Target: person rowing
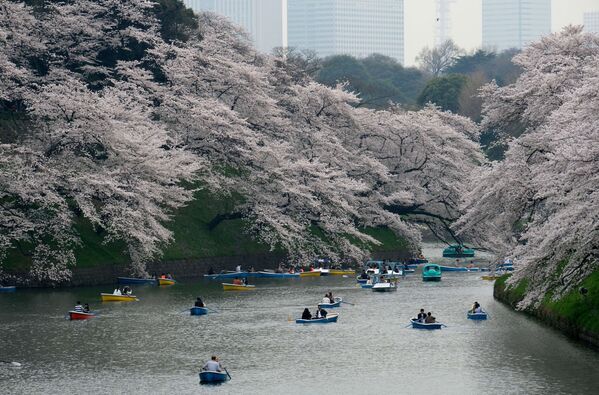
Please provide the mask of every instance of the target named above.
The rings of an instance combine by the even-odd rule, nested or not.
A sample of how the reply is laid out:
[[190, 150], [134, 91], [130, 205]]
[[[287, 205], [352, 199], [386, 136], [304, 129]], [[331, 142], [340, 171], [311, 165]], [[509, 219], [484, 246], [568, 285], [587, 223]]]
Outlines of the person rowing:
[[427, 315], [424, 310], [425, 309], [420, 309], [420, 312], [418, 313], [417, 320], [420, 322], [424, 322], [426, 319]]
[[314, 319], [325, 319], [327, 315], [327, 311], [323, 309], [319, 306], [318, 307]]
[[329, 304], [330, 302], [329, 295], [327, 294], [326, 293], [322, 300], [322, 304]]
[[77, 301], [76, 306], [75, 304], [74, 311], [76, 312], [83, 313], [84, 311], [83, 306], [82, 306], [80, 301]]
[[328, 296], [328, 298], [331, 304], [335, 303], [335, 301], [333, 295], [331, 291], [329, 291]]
[[483, 312], [481, 307], [479, 303], [475, 301], [470, 311], [471, 313], [475, 313], [475, 314]]
[[195, 307], [206, 307], [202, 299], [198, 296], [194, 304]]
[[302, 314], [302, 319], [305, 320], [310, 320], [312, 319], [312, 315], [309, 310], [308, 308], [305, 308]]
[[205, 371], [213, 371], [220, 372], [224, 369], [219, 360], [217, 356], [212, 356], [210, 360], [206, 362], [202, 369]]

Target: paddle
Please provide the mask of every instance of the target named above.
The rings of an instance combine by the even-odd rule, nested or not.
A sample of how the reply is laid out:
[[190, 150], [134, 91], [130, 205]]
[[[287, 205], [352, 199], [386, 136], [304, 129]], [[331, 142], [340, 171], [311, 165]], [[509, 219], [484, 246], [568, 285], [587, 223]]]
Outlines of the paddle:
[[190, 310], [190, 308], [188, 308], [186, 309], [181, 311], [180, 313], [187, 312], [191, 311]]
[[227, 375], [231, 381], [231, 379], [232, 379], [227, 369], [225, 367], [224, 369], [227, 374]]
[[412, 323], [409, 324], [403, 328], [407, 328], [413, 325], [412, 324]]
[[3, 363], [10, 364], [11, 366], [20, 367], [23, 365], [21, 363], [2, 360], [0, 360], [0, 363]]
[[342, 303], [348, 304], [354, 306], [356, 305], [354, 304], [343, 300]]
[[210, 311], [211, 311], [215, 313], [219, 313], [220, 312], [216, 310], [208, 307], [206, 305], [205, 308], [206, 308]]

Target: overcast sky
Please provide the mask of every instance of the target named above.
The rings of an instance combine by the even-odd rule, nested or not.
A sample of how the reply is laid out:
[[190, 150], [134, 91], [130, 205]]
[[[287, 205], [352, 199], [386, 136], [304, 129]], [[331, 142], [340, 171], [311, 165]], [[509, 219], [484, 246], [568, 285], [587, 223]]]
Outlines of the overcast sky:
[[[405, 65], [414, 65], [414, 59], [425, 45], [431, 47], [434, 43], [434, 26], [436, 17], [435, 0], [404, 0], [405, 14], [405, 33], [406, 37], [405, 48]], [[482, 39], [482, 21], [482, 0], [457, 0], [452, 8], [452, 37], [460, 47], [470, 50], [481, 46]], [[557, 31], [569, 24], [582, 24], [584, 11], [599, 10], [599, 0], [552, 0], [552, 30]]]

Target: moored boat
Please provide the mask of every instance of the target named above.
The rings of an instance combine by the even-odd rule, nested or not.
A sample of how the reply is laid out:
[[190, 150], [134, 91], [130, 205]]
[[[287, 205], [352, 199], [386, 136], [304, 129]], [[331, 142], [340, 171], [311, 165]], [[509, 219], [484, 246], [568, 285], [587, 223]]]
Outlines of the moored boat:
[[420, 322], [416, 319], [411, 319], [412, 327], [412, 328], [419, 329], [425, 329], [430, 330], [437, 329], [441, 329], [444, 324], [440, 323], [426, 323]]
[[190, 315], [194, 316], [201, 315], [205, 315], [208, 313], [208, 309], [205, 307], [199, 307], [195, 306], [191, 308], [190, 309]]
[[92, 312], [86, 312], [68, 311], [70, 320], [83, 320], [91, 318], [96, 317], [96, 314]]
[[118, 284], [125, 285], [125, 284], [130, 285], [157, 285], [157, 280], [153, 278], [136, 278], [122, 277], [118, 277], [117, 280]]
[[118, 295], [110, 293], [101, 293], [101, 299], [103, 302], [120, 301], [130, 302], [131, 301], [137, 301], [138, 299], [136, 296], [132, 295]]
[[300, 277], [300, 273], [277, 273], [273, 271], [259, 271], [257, 277], [264, 278], [298, 278]]
[[499, 278], [501, 276], [497, 275], [484, 275], [480, 277], [484, 280], [493, 281]]
[[334, 300], [336, 302], [332, 303], [320, 303], [319, 302], [318, 307], [325, 308], [333, 308], [340, 307], [340, 306], [342, 302], [342, 298], [340, 297], [335, 297]]
[[[228, 272], [223, 272], [215, 274], [206, 274], [205, 273], [204, 278], [213, 280], [222, 279], [243, 278], [247, 278], [250, 274], [251, 273], [240, 271], [242, 272], [230, 271]], [[252, 272], [251, 275], [253, 277], [257, 277], [258, 272]]]
[[487, 314], [486, 312], [476, 313], [467, 312], [467, 318], [473, 320], [486, 320], [488, 315]]
[[457, 258], [474, 257], [475, 253], [474, 249], [469, 248], [463, 245], [451, 245], [443, 250], [443, 257], [453, 258]]
[[317, 324], [330, 323], [337, 322], [339, 315], [340, 314], [334, 313], [330, 313], [332, 314], [327, 314], [326, 318], [306, 319], [296, 319], [296, 323], [299, 324]]
[[422, 271], [422, 275], [423, 281], [440, 281], [442, 275], [440, 266], [435, 264], [427, 264], [423, 267]]
[[255, 290], [255, 285], [239, 284], [222, 283], [222, 284], [224, 291], [248, 291]]
[[0, 286], [0, 293], [9, 293], [16, 292], [16, 286]]
[[372, 291], [375, 292], [390, 292], [395, 291], [397, 290], [397, 286], [395, 283], [391, 282], [378, 282], [372, 286]]
[[355, 275], [355, 270], [351, 269], [330, 269], [329, 271], [329, 275]]
[[441, 271], [454, 272], [479, 272], [480, 268], [474, 266], [470, 267], [449, 266], [440, 266]]
[[226, 372], [212, 371], [203, 371], [199, 373], [200, 382], [203, 383], [218, 383], [227, 381], [229, 378], [228, 374]]
[[312, 270], [314, 271], [307, 271], [301, 272], [299, 273], [300, 277], [319, 277], [321, 276], [321, 272], [317, 270]]
[[158, 285], [163, 286], [168, 285], [172, 285], [176, 284], [176, 280], [172, 279], [163, 278], [159, 278], [158, 281]]

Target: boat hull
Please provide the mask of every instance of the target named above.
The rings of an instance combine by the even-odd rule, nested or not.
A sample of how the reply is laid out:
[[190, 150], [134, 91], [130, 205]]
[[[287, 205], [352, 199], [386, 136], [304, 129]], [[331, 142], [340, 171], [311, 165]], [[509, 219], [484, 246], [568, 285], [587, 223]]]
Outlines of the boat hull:
[[441, 269], [439, 265], [432, 264], [428, 264], [423, 267], [422, 274], [423, 281], [440, 281], [441, 279]]
[[368, 280], [369, 279], [357, 278], [357, 283], [360, 284], [366, 284]]
[[300, 277], [300, 273], [284, 273], [266, 272], [262, 271], [257, 273], [260, 274], [256, 277], [265, 278], [298, 278]]
[[217, 383], [224, 382], [228, 380], [228, 376], [226, 372], [208, 371], [203, 371], [199, 373], [200, 382], [203, 383]]
[[91, 312], [89, 313], [73, 311], [69, 311], [69, 316], [70, 320], [84, 320], [92, 318], [96, 316], [96, 314]]
[[320, 271], [305, 271], [307, 272], [302, 272], [299, 274], [301, 278], [306, 277], [320, 277], [321, 273]]
[[501, 276], [489, 275], [484, 275], [480, 277], [484, 280], [490, 281], [493, 281], [499, 278]]
[[118, 284], [125, 285], [157, 285], [157, 280], [152, 278], [143, 279], [137, 278], [119, 277], [117, 278]]
[[373, 284], [361, 284], [361, 288], [368, 289], [369, 289], [373, 288]]
[[250, 291], [255, 290], [255, 286], [253, 285], [242, 285], [234, 284], [222, 283], [224, 291]]
[[326, 318], [313, 319], [309, 320], [301, 319], [296, 319], [296, 323], [299, 324], [321, 324], [332, 323], [337, 322], [339, 314], [328, 314]]
[[195, 307], [190, 308], [190, 315], [195, 316], [201, 315], [205, 315], [208, 313], [208, 309], [205, 307], [197, 307], [193, 306]]
[[389, 284], [389, 286], [381, 286], [381, 284], [376, 284], [372, 287], [372, 291], [375, 292], [392, 292], [397, 291], [397, 286]]
[[105, 293], [100, 293], [102, 302], [127, 302], [136, 301], [138, 300], [136, 296], [132, 295], [117, 295]]
[[243, 278], [247, 278], [251, 273], [252, 277], [256, 277], [258, 273], [254, 272], [253, 273], [243, 272], [226, 272], [228, 273], [208, 274], [204, 275], [204, 278], [213, 280], [224, 279]]
[[16, 286], [7, 286], [3, 287], [0, 287], [0, 293], [11, 293], [16, 292]]
[[329, 275], [355, 275], [355, 270], [344, 270], [330, 269], [329, 271]]
[[441, 276], [423, 276], [423, 281], [430, 282], [437, 282], [441, 281]]
[[412, 328], [417, 329], [432, 330], [441, 329], [443, 325], [442, 323], [430, 323], [428, 324], [419, 322], [416, 320], [411, 320], [412, 326]]
[[158, 278], [158, 285], [163, 286], [173, 285], [176, 284], [176, 280], [172, 279], [164, 279], [160, 278], [159, 280]]
[[467, 318], [473, 320], [486, 320], [487, 318], [487, 313], [483, 312], [484, 313], [467, 313]]
[[479, 272], [481, 268], [475, 267], [460, 267], [444, 266], [440, 266], [442, 273], [443, 271], [448, 272]]
[[335, 308], [340, 307], [342, 302], [342, 298], [340, 297], [334, 297], [335, 303], [319, 303], [318, 306], [325, 309], [328, 308]]

